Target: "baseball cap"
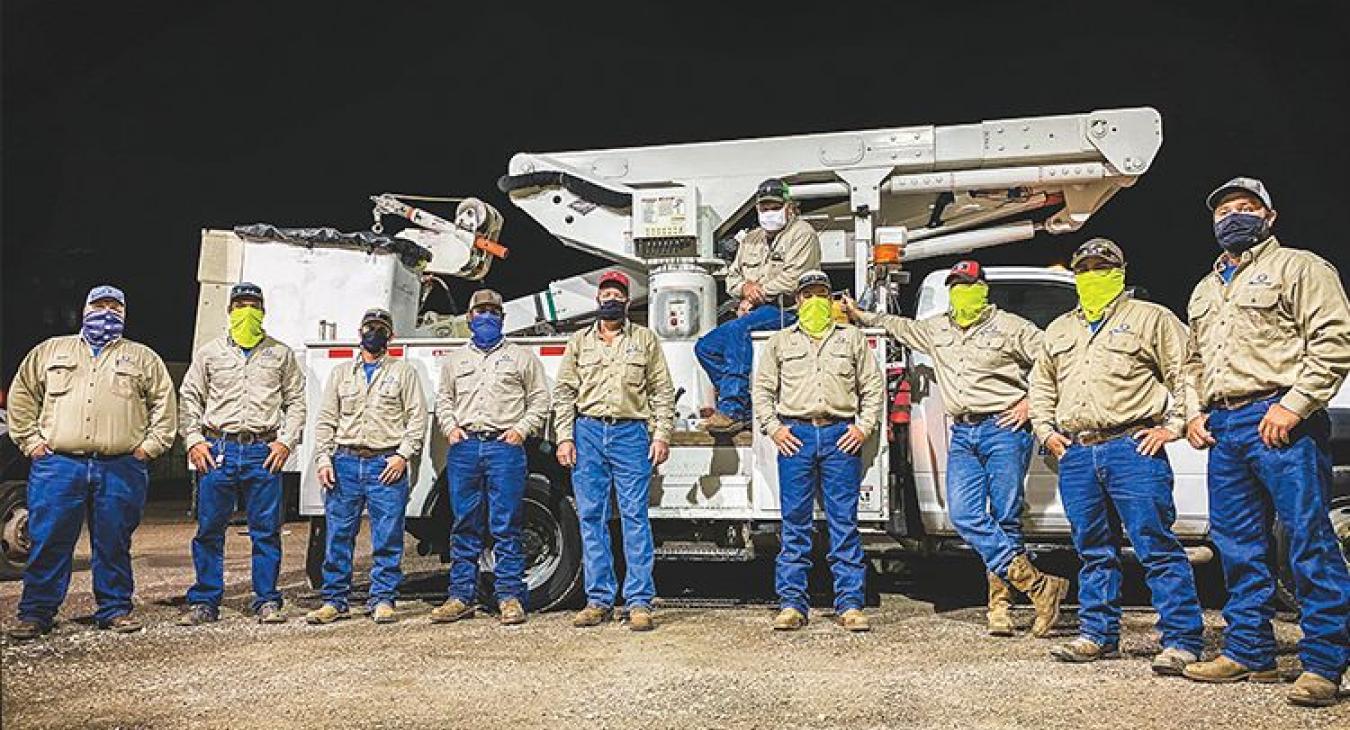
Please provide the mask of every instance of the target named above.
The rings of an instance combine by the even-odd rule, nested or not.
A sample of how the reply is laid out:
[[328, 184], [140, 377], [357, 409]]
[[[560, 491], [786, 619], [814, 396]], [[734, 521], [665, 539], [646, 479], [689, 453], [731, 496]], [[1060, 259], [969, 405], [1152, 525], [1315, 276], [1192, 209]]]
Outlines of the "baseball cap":
[[381, 308], [373, 308], [367, 310], [363, 315], [361, 321], [361, 326], [374, 322], [382, 323], [392, 330], [393, 328], [392, 316], [388, 310]]
[[1273, 209], [1271, 198], [1263, 183], [1259, 179], [1239, 176], [1232, 179], [1215, 189], [1206, 199], [1207, 208], [1212, 211], [1217, 207], [1223, 197], [1230, 192], [1244, 191], [1252, 194], [1259, 198], [1268, 209]]
[[968, 284], [986, 280], [981, 264], [973, 260], [964, 260], [958, 262], [953, 266], [945, 280], [946, 285], [959, 284]]
[[1098, 237], [1084, 242], [1073, 254], [1070, 264], [1070, 269], [1076, 269], [1079, 263], [1089, 258], [1099, 258], [1117, 267], [1123, 267], [1125, 263], [1125, 258], [1122, 251], [1117, 244], [1109, 239]]
[[89, 292], [86, 299], [86, 307], [96, 301], [103, 299], [114, 299], [125, 307], [126, 303], [123, 291], [110, 285], [100, 285], [92, 288]]
[[812, 286], [823, 285], [828, 288], [832, 285], [828, 277], [822, 270], [809, 270], [802, 273], [798, 279], [796, 290], [799, 293], [803, 290]]
[[603, 288], [607, 286], [612, 286], [620, 288], [627, 294], [630, 290], [630, 280], [628, 276], [622, 272], [617, 270], [611, 270], [603, 273], [599, 278], [597, 288]]
[[229, 294], [229, 301], [232, 302], [240, 298], [254, 298], [260, 301], [264, 300], [262, 289], [257, 285], [250, 282], [240, 282], [232, 287]]
[[499, 293], [491, 289], [481, 289], [474, 292], [469, 301], [468, 309], [471, 311], [481, 306], [492, 306], [498, 309], [503, 309], [503, 298]]
[[790, 195], [788, 186], [782, 179], [776, 178], [769, 178], [760, 183], [756, 191], [756, 202], [768, 200], [780, 202], [784, 202], [790, 199]]

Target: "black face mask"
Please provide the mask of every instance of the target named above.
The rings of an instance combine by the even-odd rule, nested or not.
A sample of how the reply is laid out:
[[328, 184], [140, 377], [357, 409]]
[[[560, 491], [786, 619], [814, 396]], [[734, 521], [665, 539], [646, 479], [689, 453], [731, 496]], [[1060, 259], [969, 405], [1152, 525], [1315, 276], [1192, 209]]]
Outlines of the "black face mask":
[[1221, 247], [1230, 254], [1236, 256], [1265, 240], [1270, 235], [1268, 222], [1263, 216], [1253, 213], [1237, 212], [1227, 215], [1214, 223], [1215, 236]]
[[390, 339], [390, 334], [381, 328], [373, 328], [362, 333], [361, 342], [361, 348], [373, 354], [379, 354], [384, 352]]
[[599, 303], [598, 312], [598, 319], [610, 322], [626, 320], [627, 302], [622, 300], [607, 300]]

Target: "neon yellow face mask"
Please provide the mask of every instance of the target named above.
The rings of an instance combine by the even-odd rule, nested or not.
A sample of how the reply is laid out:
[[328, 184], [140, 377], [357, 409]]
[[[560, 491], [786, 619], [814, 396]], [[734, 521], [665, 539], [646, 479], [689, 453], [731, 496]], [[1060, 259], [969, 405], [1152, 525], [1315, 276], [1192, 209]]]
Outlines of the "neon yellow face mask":
[[245, 349], [252, 348], [260, 342], [264, 335], [262, 324], [264, 315], [262, 310], [251, 306], [243, 306], [229, 312], [229, 331], [233, 342]]
[[975, 323], [988, 305], [988, 285], [982, 281], [969, 284], [957, 284], [951, 287], [949, 293], [952, 317], [959, 327], [965, 328]]
[[818, 338], [826, 332], [832, 321], [832, 308], [830, 298], [815, 296], [807, 299], [798, 306], [798, 318], [802, 328], [808, 335]]
[[1089, 322], [1097, 322], [1103, 317], [1106, 307], [1124, 291], [1125, 277], [1123, 269], [1119, 268], [1096, 270], [1075, 274], [1075, 283], [1084, 315]]

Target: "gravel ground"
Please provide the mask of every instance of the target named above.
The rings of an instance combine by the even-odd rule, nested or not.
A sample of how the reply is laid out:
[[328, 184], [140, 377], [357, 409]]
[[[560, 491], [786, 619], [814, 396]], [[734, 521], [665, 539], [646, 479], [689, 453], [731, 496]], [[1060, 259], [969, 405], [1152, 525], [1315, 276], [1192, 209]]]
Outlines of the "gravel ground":
[[[247, 538], [232, 530], [227, 547], [229, 596], [221, 623], [190, 630], [173, 626], [179, 598], [192, 578], [187, 546], [192, 530], [177, 508], [156, 507], [136, 535], [138, 602], [149, 628], [139, 635], [119, 636], [92, 628], [87, 546], [82, 546], [62, 622], [54, 636], [33, 643], [3, 645], [1, 719], [5, 728], [52, 727], [521, 727], [779, 727], [1066, 728], [1350, 728], [1350, 698], [1328, 711], [1288, 707], [1282, 686], [1249, 685], [1209, 686], [1151, 676], [1146, 659], [1158, 649], [1148, 610], [1126, 612], [1125, 659], [1075, 667], [1047, 660], [1048, 642], [1027, 638], [993, 640], [983, 635], [977, 570], [959, 570], [956, 608], [947, 587], [922, 580], [882, 594], [870, 635], [848, 635], [819, 611], [806, 631], [784, 635], [767, 629], [773, 613], [765, 607], [658, 609], [658, 631], [633, 635], [621, 622], [586, 631], [571, 629], [565, 612], [533, 616], [524, 627], [501, 628], [489, 615], [442, 627], [426, 622], [431, 605], [415, 599], [400, 604], [403, 622], [381, 627], [363, 618], [312, 628], [295, 619], [281, 627], [264, 627], [247, 620]], [[290, 525], [283, 578], [293, 615], [314, 603], [301, 575], [305, 527]], [[1294, 672], [1297, 626], [1280, 621], [1281, 668]], [[0, 617], [11, 623], [20, 586], [0, 584]], [[1209, 649], [1219, 640], [1220, 617], [1208, 611]], [[409, 571], [435, 571], [434, 563], [416, 558]], [[1072, 635], [1073, 612], [1062, 621], [1065, 636]], [[1030, 609], [1018, 609], [1017, 620], [1029, 625]]]

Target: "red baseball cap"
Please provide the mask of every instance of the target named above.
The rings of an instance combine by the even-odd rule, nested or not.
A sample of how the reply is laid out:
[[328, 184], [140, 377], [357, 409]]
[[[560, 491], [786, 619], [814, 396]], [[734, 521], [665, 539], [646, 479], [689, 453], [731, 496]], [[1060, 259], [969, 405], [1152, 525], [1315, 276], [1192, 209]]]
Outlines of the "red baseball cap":
[[947, 286], [955, 283], [968, 284], [985, 280], [983, 269], [977, 261], [971, 260], [963, 260], [955, 264], [950, 271], [945, 282]]
[[622, 272], [617, 270], [610, 270], [602, 274], [599, 279], [597, 289], [607, 286], [616, 286], [623, 289], [626, 295], [630, 290], [630, 280], [628, 276]]

